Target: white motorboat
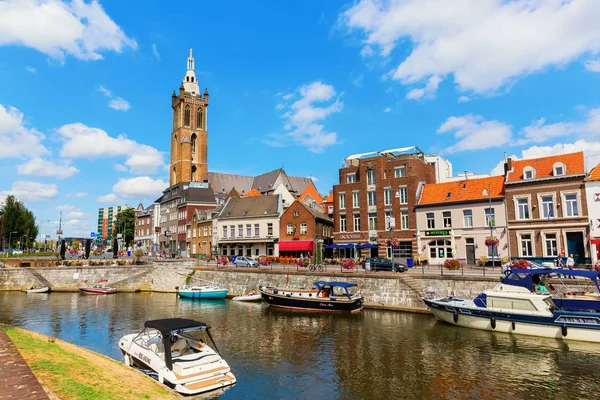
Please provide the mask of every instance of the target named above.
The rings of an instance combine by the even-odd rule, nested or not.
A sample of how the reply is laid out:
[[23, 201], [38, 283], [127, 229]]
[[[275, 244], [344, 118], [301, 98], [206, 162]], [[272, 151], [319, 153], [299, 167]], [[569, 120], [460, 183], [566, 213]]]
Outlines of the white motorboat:
[[251, 292], [244, 295], [241, 295], [233, 297], [232, 300], [233, 301], [249, 302], [260, 301], [262, 297], [260, 293], [256, 294], [252, 292]]
[[29, 293], [46, 293], [50, 291], [50, 288], [46, 286], [39, 288], [32, 288], [24, 290], [24, 292]]
[[536, 294], [524, 287], [500, 283], [490, 290], [485, 291], [472, 300], [462, 299], [451, 296], [443, 298], [431, 299], [423, 299], [436, 318], [442, 321], [459, 326], [477, 329], [551, 338], [595, 342], [600, 343], [600, 314], [595, 312], [587, 312], [559, 310], [553, 302], [550, 294]]
[[[182, 394], [193, 395], [226, 388], [234, 384], [236, 379], [227, 363], [220, 355], [206, 324], [191, 319], [172, 318], [146, 321], [141, 332], [126, 335], [120, 339], [119, 346], [124, 356], [124, 363], [139, 369]], [[211, 342], [213, 348], [205, 344], [206, 339]]]

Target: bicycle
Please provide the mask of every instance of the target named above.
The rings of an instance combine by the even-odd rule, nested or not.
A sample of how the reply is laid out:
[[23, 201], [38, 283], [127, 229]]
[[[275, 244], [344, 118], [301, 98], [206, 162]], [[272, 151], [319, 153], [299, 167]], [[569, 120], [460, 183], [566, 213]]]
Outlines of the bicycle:
[[317, 264], [319, 265], [311, 264], [309, 267], [309, 271], [313, 272], [317, 271], [320, 272], [324, 272], [325, 270], [323, 266], [324, 265]]

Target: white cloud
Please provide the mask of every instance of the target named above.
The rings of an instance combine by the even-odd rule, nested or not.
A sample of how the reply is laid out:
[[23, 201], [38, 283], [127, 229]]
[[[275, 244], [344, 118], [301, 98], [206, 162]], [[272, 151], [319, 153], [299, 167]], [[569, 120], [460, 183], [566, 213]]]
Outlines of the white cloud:
[[49, 153], [41, 142], [45, 137], [42, 133], [33, 128], [27, 128], [24, 123], [24, 114], [14, 107], [6, 108], [0, 103], [0, 158], [6, 158], [33, 157]]
[[590, 60], [585, 62], [585, 68], [590, 71], [595, 72], [600, 72], [600, 60]]
[[125, 100], [120, 97], [118, 97], [118, 98], [110, 100], [109, 105], [109, 107], [115, 110], [122, 111], [126, 111], [130, 109], [131, 107], [129, 103]]
[[115, 194], [111, 193], [108, 194], [103, 196], [101, 196], [97, 198], [97, 202], [102, 203], [115, 203], [120, 202], [119, 198], [118, 200]]
[[412, 43], [412, 52], [399, 63], [390, 73], [393, 78], [405, 84], [424, 82], [434, 75], [443, 78], [451, 75], [460, 90], [480, 93], [494, 91], [510, 84], [520, 78], [552, 67], [565, 65], [588, 53], [600, 52], [600, 25], [594, 16], [600, 15], [600, 2], [594, 0], [548, 1], [515, 0], [511, 1], [435, 0], [426, 1], [416, 0], [393, 1], [373, 0], [361, 0], [340, 15], [340, 22], [350, 29], [357, 30], [364, 34], [362, 56], [368, 56], [377, 51], [383, 57], [390, 58], [392, 51], [400, 43]]
[[60, 155], [66, 158], [93, 158], [98, 157], [121, 156], [127, 157], [125, 163], [129, 168], [131, 173], [138, 174], [143, 174], [154, 173], [164, 165], [163, 158], [163, 154], [153, 147], [139, 143], [122, 135], [115, 138], [108, 135], [104, 130], [97, 128], [92, 128], [80, 123], [74, 123], [61, 126], [57, 131], [62, 137], [63, 143]]
[[168, 183], [160, 179], [155, 180], [147, 176], [141, 176], [128, 179], [120, 179], [112, 188], [114, 193], [119, 196], [126, 198], [131, 198], [138, 199], [149, 198], [154, 199], [160, 196], [163, 190], [168, 187]]
[[442, 133], [453, 132], [457, 142], [445, 150], [450, 153], [462, 151], [504, 146], [510, 143], [512, 136], [512, 128], [506, 124], [495, 120], [487, 121], [480, 116], [471, 114], [461, 117], [450, 117], [438, 128], [437, 133]]
[[115, 110], [122, 111], [127, 111], [132, 107], [127, 101], [120, 97], [113, 98], [113, 96], [110, 90], [103, 86], [98, 87], [98, 91], [102, 92], [105, 96], [111, 99], [108, 104], [109, 107]]
[[542, 143], [551, 139], [567, 135], [593, 139], [600, 137], [600, 108], [596, 108], [588, 111], [586, 117], [583, 121], [569, 122], [559, 122], [551, 124], [546, 124], [545, 117], [535, 121], [528, 126], [522, 129], [519, 133], [519, 138], [515, 144], [520, 145], [530, 143]]
[[67, 204], [63, 204], [56, 207], [57, 210], [62, 211], [67, 211], [74, 210], [75, 208], [75, 206]]
[[53, 58], [63, 62], [66, 55], [71, 55], [82, 60], [95, 60], [102, 59], [102, 52], [111, 51], [120, 52], [125, 48], [137, 48], [136, 41], [126, 36], [119, 26], [107, 15], [97, 0], [86, 3], [82, 0], [74, 0], [68, 3], [58, 0], [10, 0], [0, 2], [0, 45], [21, 45], [35, 49]]
[[391, 112], [391, 108], [390, 107], [386, 107], [383, 112], [386, 113], [387, 113]]
[[159, 60], [161, 60], [161, 58], [159, 52], [158, 52], [156, 44], [153, 43], [152, 46], [152, 51], [155, 57]]
[[[504, 159], [500, 160], [497, 165], [491, 170], [490, 174], [491, 176], [504, 175]], [[506, 158], [512, 158], [513, 160], [518, 159], [520, 158], [513, 154], [509, 157]]]
[[278, 103], [275, 108], [277, 109], [275, 110], [283, 110], [281, 109], [285, 108], [285, 104], [283, 103]]
[[54, 184], [46, 184], [29, 181], [14, 181], [10, 190], [1, 191], [0, 195], [14, 195], [18, 200], [27, 201], [34, 201], [54, 199], [58, 196], [58, 187]]
[[292, 98], [293, 96], [293, 94], [291, 93], [289, 94], [284, 95], [283, 94], [282, 99], [287, 101], [288, 100]]
[[462, 103], [469, 102], [470, 100], [471, 99], [467, 96], [460, 96], [457, 100], [457, 102]]
[[81, 198], [86, 196], [88, 194], [85, 192], [79, 192], [75, 193], [75, 195], [77, 198]]
[[289, 106], [284, 107], [286, 110], [282, 117], [286, 120], [283, 129], [289, 132], [278, 135], [277, 134], [271, 135], [272, 139], [265, 140], [264, 143], [272, 147], [282, 147], [292, 143], [307, 147], [309, 151], [316, 152], [321, 152], [327, 147], [337, 143], [337, 134], [334, 132], [327, 132], [322, 124], [316, 122], [323, 120], [332, 114], [341, 111], [343, 104], [338, 97], [335, 101], [325, 106], [317, 106], [316, 103], [321, 103], [331, 101], [336, 94], [335, 90], [333, 86], [317, 81], [302, 86], [298, 91], [300, 98]]
[[126, 166], [122, 164], [115, 164], [114, 167], [115, 170], [121, 172], [126, 172], [128, 170]]
[[437, 91], [440, 81], [441, 83], [441, 78], [438, 76], [431, 76], [428, 80], [426, 86], [422, 88], [413, 89], [407, 93], [406, 98], [415, 100], [426, 99], [430, 99], [435, 98], [435, 94]]
[[35, 68], [30, 66], [25, 66], [25, 68], [28, 72], [32, 73], [36, 73], [37, 72]]
[[75, 211], [72, 211], [68, 213], [67, 212], [66, 218], [88, 218], [89, 216], [89, 214], [87, 214], [79, 210]]
[[313, 182], [317, 182], [318, 180], [319, 179], [313, 176], [310, 177], [310, 178]]
[[18, 173], [24, 175], [32, 175], [40, 177], [55, 177], [58, 179], [64, 179], [77, 173], [79, 170], [67, 162], [57, 163], [38, 157], [36, 157], [25, 163], [18, 166]]

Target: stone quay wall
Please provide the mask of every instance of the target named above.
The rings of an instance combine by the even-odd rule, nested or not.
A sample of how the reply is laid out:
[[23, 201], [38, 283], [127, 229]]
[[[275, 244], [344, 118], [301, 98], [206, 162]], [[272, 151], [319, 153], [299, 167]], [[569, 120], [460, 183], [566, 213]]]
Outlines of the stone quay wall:
[[276, 271], [247, 269], [247, 270], [206, 267], [195, 269], [193, 262], [157, 262], [151, 265], [133, 266], [105, 266], [38, 268], [0, 268], [0, 290], [22, 290], [35, 284], [40, 285], [49, 284], [53, 291], [77, 291], [79, 287], [105, 279], [109, 286], [115, 287], [120, 291], [149, 291], [175, 293], [175, 287], [184, 285], [187, 274], [192, 274], [192, 284], [202, 285], [217, 281], [221, 286], [229, 289], [229, 295], [234, 296], [255, 290], [260, 286], [283, 286], [287, 283], [291, 287], [310, 288], [316, 280], [339, 280], [357, 283], [366, 297], [365, 307], [416, 312], [429, 312], [421, 299], [424, 294], [442, 296], [453, 294], [458, 297], [473, 298], [483, 290], [491, 288], [498, 282], [498, 278], [458, 276], [422, 276], [410, 272], [392, 275], [379, 275], [364, 273], [341, 273], [313, 274], [295, 271], [284, 274]]

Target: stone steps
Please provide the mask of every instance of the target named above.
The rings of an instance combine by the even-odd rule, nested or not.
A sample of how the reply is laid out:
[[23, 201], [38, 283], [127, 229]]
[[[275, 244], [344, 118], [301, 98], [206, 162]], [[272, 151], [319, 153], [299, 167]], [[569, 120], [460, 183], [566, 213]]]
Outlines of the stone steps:
[[32, 269], [23, 269], [26, 271], [31, 275], [32, 275], [35, 280], [36, 280], [44, 286], [46, 286], [50, 288], [52, 287], [52, 284], [38, 272]]
[[414, 292], [420, 297], [424, 297], [425, 293], [425, 291], [421, 283], [416, 281], [414, 277], [403, 275], [399, 275], [399, 279]]

